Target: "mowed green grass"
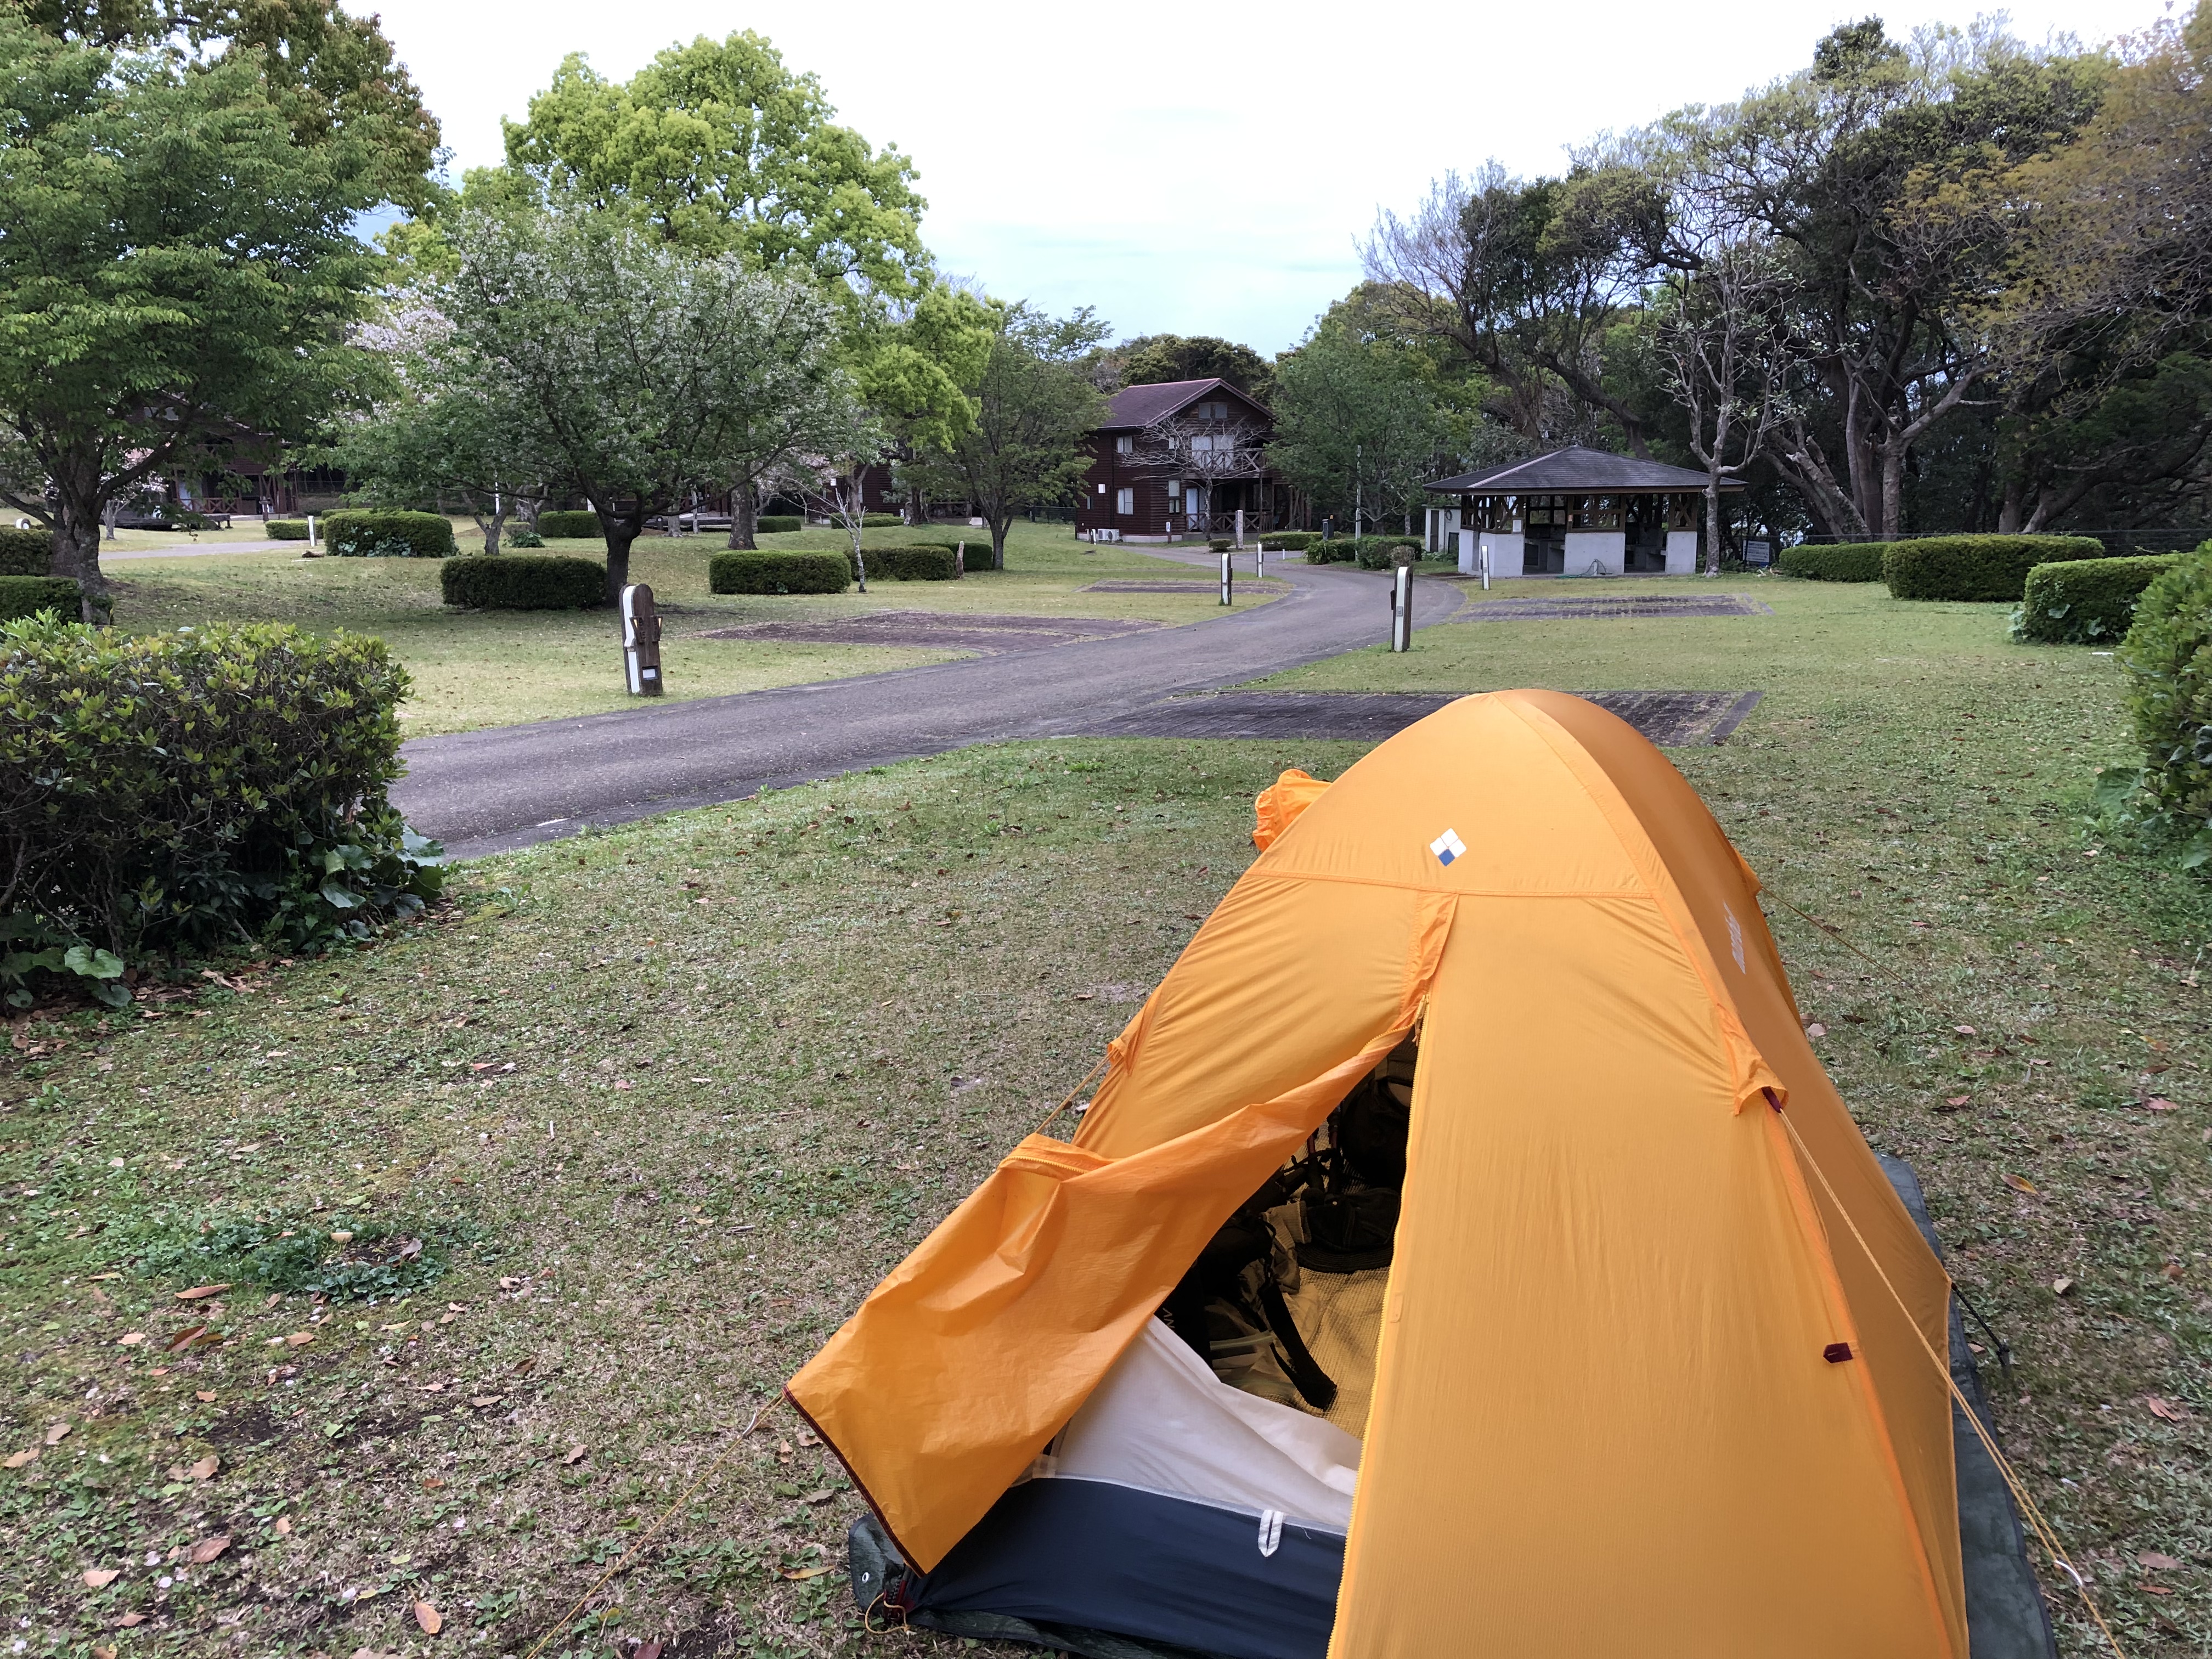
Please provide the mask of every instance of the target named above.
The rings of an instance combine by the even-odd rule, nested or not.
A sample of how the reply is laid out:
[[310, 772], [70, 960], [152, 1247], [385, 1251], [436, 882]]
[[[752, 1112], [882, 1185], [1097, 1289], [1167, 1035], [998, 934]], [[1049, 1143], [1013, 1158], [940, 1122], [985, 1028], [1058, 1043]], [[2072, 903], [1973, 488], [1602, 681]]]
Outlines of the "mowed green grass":
[[[112, 562], [118, 625], [138, 631], [222, 622], [282, 621], [322, 631], [342, 629], [384, 638], [414, 683], [400, 716], [408, 737], [597, 713], [628, 706], [616, 622], [611, 611], [455, 611], [441, 603], [438, 561], [305, 559], [288, 551]], [[1200, 572], [1124, 547], [1077, 543], [1066, 526], [1019, 524], [1009, 536], [1007, 570], [974, 573], [960, 582], [878, 581], [840, 596], [714, 596], [708, 591], [708, 564], [723, 537], [650, 538], [634, 544], [633, 577], [652, 585], [665, 622], [663, 665], [671, 699], [719, 696], [915, 666], [967, 654], [939, 649], [702, 638], [710, 630], [775, 620], [832, 620], [885, 609], [1140, 618], [1173, 626], [1218, 615], [1215, 591]], [[1086, 593], [1087, 584], [1105, 578], [1194, 578], [1188, 593]], [[766, 547], [841, 547], [836, 532], [817, 530], [762, 539]], [[604, 558], [603, 542], [550, 542], [543, 551]], [[871, 544], [945, 538], [950, 532], [869, 532]], [[1283, 589], [1246, 583], [1239, 599], [1257, 604]], [[465, 520], [457, 528], [465, 551], [482, 539]]]
[[[731, 1654], [902, 1650], [929, 1638], [860, 1636], [836, 1561], [858, 1499], [787, 1414], [739, 1431], [858, 1300], [1081, 1077], [1249, 856], [1249, 796], [1288, 764], [1333, 777], [1364, 750], [1348, 744], [1075, 741], [977, 749], [474, 864], [447, 915], [356, 957], [264, 968], [143, 1018], [85, 1012], [26, 1024], [0, 1075], [5, 1315], [20, 1392], [3, 1407], [4, 1451], [40, 1454], [0, 1477], [0, 1520], [15, 1545], [5, 1613], [30, 1650], [284, 1654], [528, 1650], [702, 1474], [666, 1529], [547, 1652], [680, 1632]], [[1747, 582], [1775, 616], [1711, 621], [1458, 625], [1425, 631], [1407, 657], [1359, 653], [1285, 678], [1297, 684], [1765, 688], [1771, 695], [1726, 746], [1671, 751], [1762, 877], [1875, 960], [1768, 902], [1815, 1042], [1875, 1143], [1918, 1168], [1960, 1281], [2013, 1344], [2013, 1385], [1988, 1370], [2002, 1439], [2134, 1655], [2197, 1654], [2212, 1639], [2212, 1483], [2206, 1476], [2212, 1164], [2200, 971], [2212, 924], [2204, 887], [2089, 840], [2080, 820], [2091, 767], [2124, 754], [2111, 659], [2005, 643], [2002, 606], [1899, 605], [1873, 592]], [[216, 1303], [176, 1301], [197, 1275], [146, 1251], [242, 1218], [454, 1240], [447, 1273], [401, 1304], [313, 1301], [238, 1278]], [[2053, 1596], [2068, 1653], [2097, 1650], [2075, 1602]], [[169, 1552], [224, 1535], [228, 1550], [179, 1576]], [[196, 1323], [228, 1340], [165, 1352]], [[419, 1597], [446, 1622], [427, 1638], [409, 1610]]]

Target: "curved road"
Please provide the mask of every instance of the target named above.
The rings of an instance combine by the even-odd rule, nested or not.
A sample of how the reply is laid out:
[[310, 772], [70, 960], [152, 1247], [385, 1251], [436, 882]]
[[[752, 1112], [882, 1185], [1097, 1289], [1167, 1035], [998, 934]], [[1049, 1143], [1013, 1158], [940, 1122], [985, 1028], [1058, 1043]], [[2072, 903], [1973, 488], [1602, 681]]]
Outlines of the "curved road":
[[[1169, 696], [1232, 684], [1388, 638], [1389, 576], [1285, 561], [1277, 572], [1295, 591], [1273, 603], [1197, 623], [823, 683], [671, 704], [647, 704], [607, 714], [421, 738], [403, 746], [408, 772], [392, 794], [413, 825], [463, 858], [503, 851], [573, 833], [586, 825], [610, 825], [989, 740], [1068, 735]], [[1432, 625], [1459, 608], [1462, 592], [1444, 581], [1414, 582], [1416, 626]]]

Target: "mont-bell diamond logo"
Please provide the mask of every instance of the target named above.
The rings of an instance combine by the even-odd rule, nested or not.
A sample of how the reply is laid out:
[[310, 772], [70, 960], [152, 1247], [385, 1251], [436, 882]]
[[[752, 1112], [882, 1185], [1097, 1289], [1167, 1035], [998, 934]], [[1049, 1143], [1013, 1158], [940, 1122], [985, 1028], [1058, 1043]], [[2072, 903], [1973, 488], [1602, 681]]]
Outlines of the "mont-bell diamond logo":
[[1429, 850], [1435, 855], [1442, 865], [1448, 866], [1468, 850], [1465, 844], [1452, 829], [1447, 829], [1441, 836], [1431, 843]]

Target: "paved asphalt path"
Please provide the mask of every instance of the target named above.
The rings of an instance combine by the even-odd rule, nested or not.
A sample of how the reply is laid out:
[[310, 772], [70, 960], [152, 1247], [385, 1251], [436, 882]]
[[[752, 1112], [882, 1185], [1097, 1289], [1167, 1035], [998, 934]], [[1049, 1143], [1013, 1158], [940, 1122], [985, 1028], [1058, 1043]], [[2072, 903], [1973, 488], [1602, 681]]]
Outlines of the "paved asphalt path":
[[[1070, 735], [1171, 695], [1218, 688], [1388, 639], [1390, 576], [1286, 561], [1274, 571], [1295, 589], [1282, 599], [1194, 624], [779, 690], [637, 708], [601, 715], [419, 738], [403, 746], [408, 772], [392, 793], [411, 823], [462, 858], [483, 855], [607, 825], [991, 740]], [[1424, 579], [1414, 583], [1416, 626], [1430, 626], [1458, 609], [1463, 597], [1455, 584]]]

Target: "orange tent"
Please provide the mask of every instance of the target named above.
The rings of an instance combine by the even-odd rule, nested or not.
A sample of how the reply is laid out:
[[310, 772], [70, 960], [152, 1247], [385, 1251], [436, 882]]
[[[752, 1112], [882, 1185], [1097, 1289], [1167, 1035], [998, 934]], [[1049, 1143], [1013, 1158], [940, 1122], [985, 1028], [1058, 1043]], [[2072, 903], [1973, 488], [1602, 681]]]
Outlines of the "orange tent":
[[1409, 1033], [1419, 1033], [1402, 1197], [1328, 1646], [1331, 1655], [1693, 1656], [1966, 1657], [1950, 1399], [1922, 1340], [1944, 1351], [1948, 1284], [1809, 1048], [1750, 873], [1692, 788], [1656, 749], [1613, 714], [1567, 695], [1521, 690], [1462, 699], [1379, 746], [1333, 785], [1261, 805], [1271, 840], [1121, 1035], [1073, 1145], [1032, 1134], [880, 1285], [789, 1385], [788, 1395], [841, 1455], [912, 1569], [934, 1570], [1044, 1455], [1127, 1354], [1210, 1237]]

